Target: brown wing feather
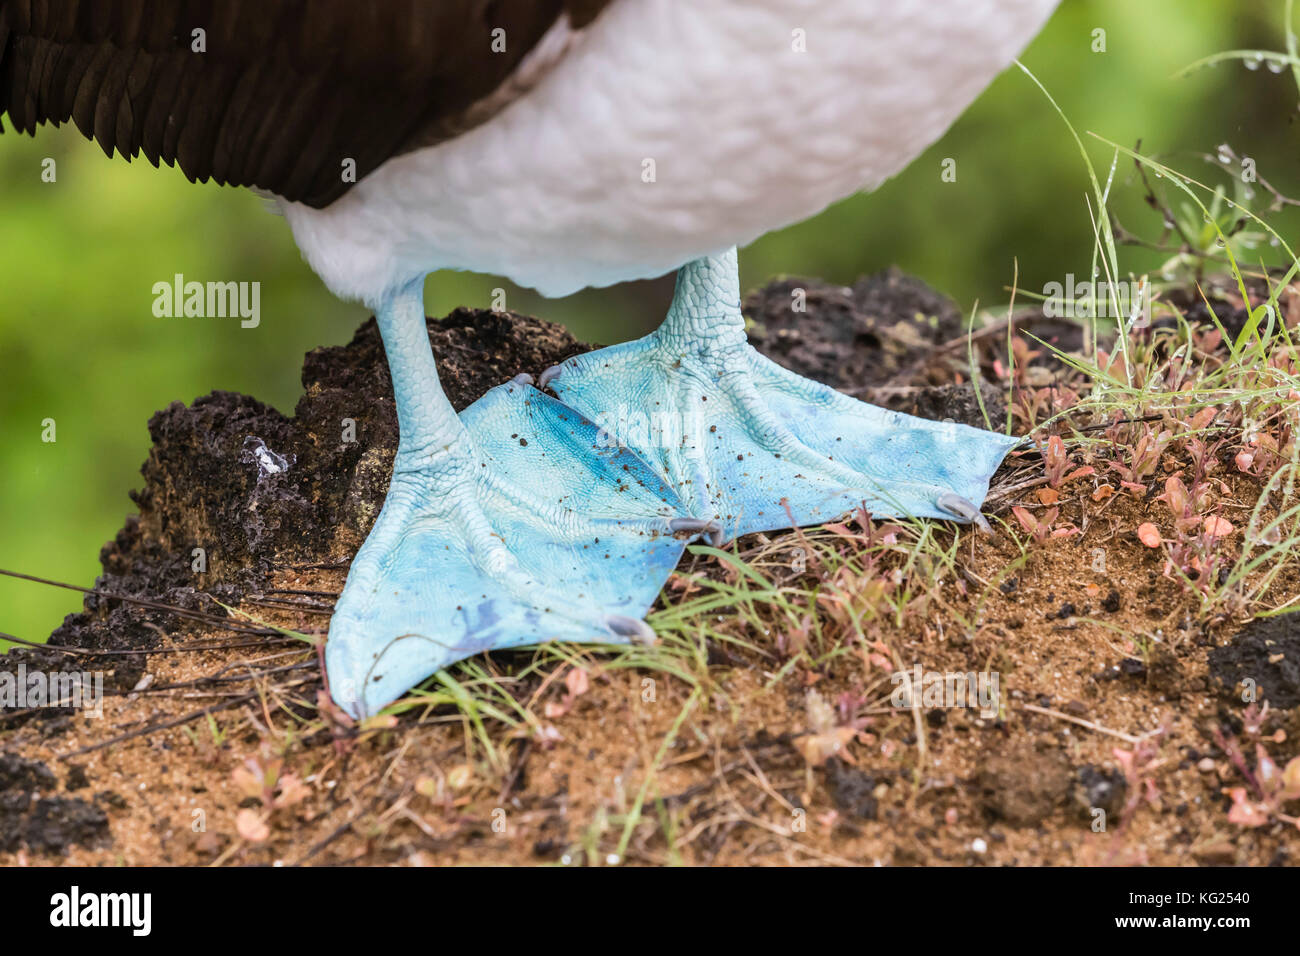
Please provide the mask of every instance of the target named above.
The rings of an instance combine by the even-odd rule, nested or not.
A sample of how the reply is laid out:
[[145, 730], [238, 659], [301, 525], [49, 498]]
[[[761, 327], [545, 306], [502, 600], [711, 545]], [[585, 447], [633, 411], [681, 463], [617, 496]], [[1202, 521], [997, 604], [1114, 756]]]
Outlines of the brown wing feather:
[[[0, 0], [0, 110], [18, 131], [33, 133], [39, 124], [72, 121], [107, 152], [178, 165], [189, 179], [258, 187], [318, 207], [329, 204], [353, 185], [343, 179], [344, 160], [354, 161], [358, 179], [401, 150], [430, 142], [420, 130], [456, 127], [452, 120], [501, 86], [547, 30], [566, 12], [578, 27], [590, 22], [611, 0]], [[506, 52], [492, 52], [493, 29], [506, 29]], [[194, 30], [204, 30], [205, 52], [192, 50]]]

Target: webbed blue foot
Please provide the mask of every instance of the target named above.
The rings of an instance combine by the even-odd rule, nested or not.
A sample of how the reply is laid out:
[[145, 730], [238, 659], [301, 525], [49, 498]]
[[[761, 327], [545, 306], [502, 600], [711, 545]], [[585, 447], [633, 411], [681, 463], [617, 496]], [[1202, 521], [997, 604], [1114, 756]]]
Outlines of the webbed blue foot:
[[598, 427], [521, 379], [494, 389], [457, 417], [440, 390], [424, 321], [419, 284], [400, 293], [378, 313], [398, 403], [400, 442], [389, 493], [377, 522], [353, 562], [330, 625], [324, 656], [333, 699], [354, 717], [372, 714], [441, 668], [479, 652], [555, 640], [614, 643], [654, 639], [642, 619], [683, 552], [684, 536], [716, 529], [678, 509], [675, 495], [635, 453], [606, 443]]
[[871, 406], [788, 371], [755, 351], [747, 342], [741, 310], [735, 250], [693, 263], [680, 270], [673, 304], [661, 328], [643, 339], [581, 355], [546, 371], [539, 382], [653, 464], [692, 516], [720, 521], [726, 538], [763, 530], [810, 524], [831, 520], [864, 504], [873, 515], [947, 518], [988, 525], [978, 511], [993, 472], [1018, 439], [954, 423], [934, 422]]

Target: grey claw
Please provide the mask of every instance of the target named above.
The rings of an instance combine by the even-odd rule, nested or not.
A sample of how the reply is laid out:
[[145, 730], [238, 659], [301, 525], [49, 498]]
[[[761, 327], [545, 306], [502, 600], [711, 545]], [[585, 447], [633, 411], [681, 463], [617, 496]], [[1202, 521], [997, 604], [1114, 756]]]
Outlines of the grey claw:
[[534, 377], [528, 373], [520, 373], [511, 380], [511, 384], [522, 385], [534, 385]]
[[621, 637], [629, 638], [635, 643], [647, 646], [653, 645], [656, 640], [655, 632], [643, 621], [639, 619], [620, 615], [608, 615], [605, 620], [605, 624], [611, 632]]
[[721, 534], [722, 528], [717, 520], [689, 517], [678, 517], [670, 520], [668, 526], [671, 533], [707, 534], [711, 541]]
[[935, 501], [937, 507], [956, 516], [973, 522], [983, 532], [992, 534], [993, 530], [991, 525], [976, 506], [967, 499], [952, 492], [941, 494]]
[[559, 365], [554, 365], [543, 371], [538, 382], [539, 389], [546, 390], [550, 382], [559, 376], [563, 372], [563, 367]]

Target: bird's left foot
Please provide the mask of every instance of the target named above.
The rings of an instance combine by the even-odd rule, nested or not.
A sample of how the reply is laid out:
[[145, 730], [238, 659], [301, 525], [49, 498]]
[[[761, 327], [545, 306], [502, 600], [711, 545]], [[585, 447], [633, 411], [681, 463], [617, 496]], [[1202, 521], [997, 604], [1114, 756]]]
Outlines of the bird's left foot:
[[758, 353], [746, 342], [733, 253], [692, 263], [681, 271], [672, 308], [661, 329], [639, 340], [581, 355], [547, 370], [540, 383], [655, 466], [692, 516], [721, 522], [726, 540], [750, 532], [821, 523], [863, 506], [875, 516], [947, 518], [989, 527], [979, 511], [992, 473], [1019, 439], [951, 422], [933, 422], [869, 405], [787, 370]]

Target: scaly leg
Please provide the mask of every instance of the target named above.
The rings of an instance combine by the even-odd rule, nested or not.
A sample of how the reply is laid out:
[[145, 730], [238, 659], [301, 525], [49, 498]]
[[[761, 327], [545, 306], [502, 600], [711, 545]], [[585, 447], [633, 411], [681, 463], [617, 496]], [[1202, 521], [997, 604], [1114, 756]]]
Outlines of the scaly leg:
[[458, 417], [441, 390], [428, 338], [419, 281], [401, 290], [377, 311], [392, 378], [401, 433], [389, 493], [378, 520], [353, 562], [330, 625], [325, 657], [332, 695], [353, 716], [372, 714], [442, 667], [482, 651], [557, 640], [615, 643], [654, 637], [642, 620], [685, 547], [679, 536], [714, 531], [717, 527], [683, 513], [675, 495], [637, 455], [606, 441], [599, 428], [521, 379], [494, 389]]

